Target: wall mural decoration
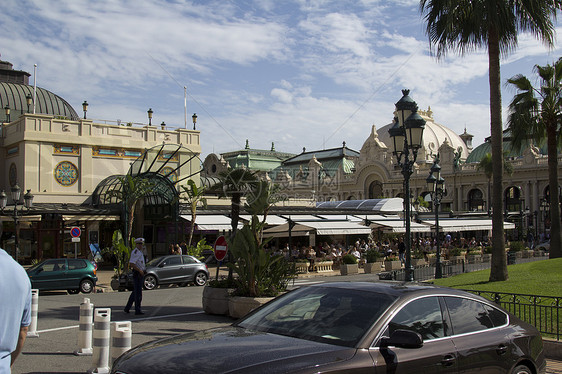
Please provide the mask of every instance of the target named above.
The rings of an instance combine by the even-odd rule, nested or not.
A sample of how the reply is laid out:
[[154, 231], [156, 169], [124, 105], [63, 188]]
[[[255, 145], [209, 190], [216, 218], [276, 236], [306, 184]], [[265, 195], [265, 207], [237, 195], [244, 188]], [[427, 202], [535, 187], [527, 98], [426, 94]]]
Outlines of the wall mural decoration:
[[165, 176], [167, 175], [170, 181], [175, 183], [177, 180], [177, 174], [175, 173], [173, 168], [169, 167], [164, 167], [160, 172], [160, 174]]
[[79, 174], [78, 169], [72, 162], [66, 161], [61, 161], [56, 167], [54, 171], [54, 175], [57, 182], [61, 185], [66, 187], [71, 186], [75, 183], [78, 179]]

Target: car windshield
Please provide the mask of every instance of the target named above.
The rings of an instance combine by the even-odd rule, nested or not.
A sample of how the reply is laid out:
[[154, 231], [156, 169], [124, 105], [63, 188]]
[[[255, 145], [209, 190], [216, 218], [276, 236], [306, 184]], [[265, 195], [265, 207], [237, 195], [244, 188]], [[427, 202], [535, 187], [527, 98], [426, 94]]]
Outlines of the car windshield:
[[355, 346], [376, 321], [395, 299], [392, 296], [373, 292], [333, 287], [306, 287], [293, 291], [269, 303], [255, 313], [234, 324], [244, 328], [303, 339], [350, 347]]

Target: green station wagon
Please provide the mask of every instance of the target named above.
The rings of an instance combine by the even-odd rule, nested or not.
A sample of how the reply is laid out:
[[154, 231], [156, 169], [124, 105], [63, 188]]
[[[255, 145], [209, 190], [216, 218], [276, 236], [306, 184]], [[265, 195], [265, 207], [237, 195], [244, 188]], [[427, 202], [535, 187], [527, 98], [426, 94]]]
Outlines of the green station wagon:
[[46, 290], [66, 290], [71, 294], [75, 294], [79, 292], [86, 293], [90, 293], [94, 288], [97, 281], [96, 266], [86, 259], [74, 259], [60, 258], [58, 259], [48, 259], [33, 266], [27, 270], [33, 289]]

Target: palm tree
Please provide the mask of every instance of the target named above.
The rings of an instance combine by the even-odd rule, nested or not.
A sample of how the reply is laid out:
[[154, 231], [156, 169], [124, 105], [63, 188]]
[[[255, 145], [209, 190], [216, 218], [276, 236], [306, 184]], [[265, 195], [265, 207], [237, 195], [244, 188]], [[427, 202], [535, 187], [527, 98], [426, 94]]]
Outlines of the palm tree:
[[220, 181], [211, 187], [210, 191], [219, 193], [219, 198], [231, 198], [231, 224], [232, 230], [231, 237], [233, 237], [237, 229], [239, 219], [241, 202], [243, 195], [253, 196], [258, 180], [255, 173], [244, 169], [230, 169], [219, 174]]
[[180, 186], [184, 190], [180, 194], [180, 199], [185, 200], [190, 207], [191, 219], [191, 225], [188, 243], [188, 247], [191, 246], [194, 231], [197, 212], [197, 206], [201, 204], [205, 209], [207, 205], [207, 201], [204, 195], [206, 192], [205, 186], [198, 187], [193, 180], [189, 179], [186, 186]]
[[562, 57], [552, 65], [540, 66], [535, 64], [535, 69], [540, 79], [540, 88], [534, 88], [528, 78], [520, 74], [508, 79], [508, 83], [518, 90], [509, 106], [508, 126], [512, 132], [514, 147], [519, 150], [530, 139], [535, 141], [539, 144], [543, 143], [546, 137], [548, 161], [551, 215], [551, 245], [550, 258], [562, 257], [562, 243], [560, 217], [559, 201], [558, 164], [558, 145], [560, 141], [562, 120]]
[[114, 196], [123, 203], [126, 215], [125, 234], [126, 239], [125, 244], [129, 245], [131, 241], [131, 237], [134, 218], [136, 208], [139, 202], [150, 193], [154, 190], [154, 183], [148, 179], [141, 176], [132, 176], [128, 174], [119, 178], [120, 184], [117, 188], [108, 192], [108, 194]]
[[481, 48], [487, 49], [489, 65], [490, 104], [493, 183], [493, 208], [492, 225], [493, 229], [492, 244], [493, 249], [490, 281], [502, 281], [508, 278], [504, 239], [502, 195], [503, 184], [502, 125], [501, 86], [500, 77], [500, 55], [504, 55], [516, 48], [519, 32], [530, 31], [549, 46], [553, 46], [554, 28], [552, 18], [556, 16], [556, 11], [562, 8], [562, 0], [545, 1], [541, 0], [420, 0], [420, 10], [427, 23], [426, 31], [429, 37], [430, 45], [436, 45], [436, 57], [442, 57], [450, 48], [462, 54]]

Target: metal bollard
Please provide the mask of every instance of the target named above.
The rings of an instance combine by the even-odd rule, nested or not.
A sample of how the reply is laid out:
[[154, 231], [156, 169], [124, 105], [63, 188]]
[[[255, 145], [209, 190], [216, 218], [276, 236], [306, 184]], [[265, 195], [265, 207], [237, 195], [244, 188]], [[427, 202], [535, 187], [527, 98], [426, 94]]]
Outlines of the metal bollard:
[[88, 370], [88, 373], [109, 373], [109, 358], [110, 336], [110, 332], [111, 308], [98, 308], [94, 310], [94, 320], [93, 343], [93, 355], [92, 368]]
[[28, 329], [27, 336], [28, 337], [38, 337], [37, 327], [38, 311], [38, 306], [39, 290], [37, 289], [32, 289], [31, 291], [32, 295], [31, 316], [31, 323]]
[[94, 304], [91, 304], [89, 298], [84, 298], [83, 302], [80, 305], [79, 325], [78, 340], [78, 345], [79, 349], [73, 352], [74, 354], [79, 356], [84, 355], [93, 355], [92, 346], [92, 332], [93, 314]]
[[111, 360], [112, 363], [121, 355], [130, 349], [131, 349], [132, 331], [132, 325], [131, 321], [124, 321], [120, 322], [113, 322], [112, 337]]

